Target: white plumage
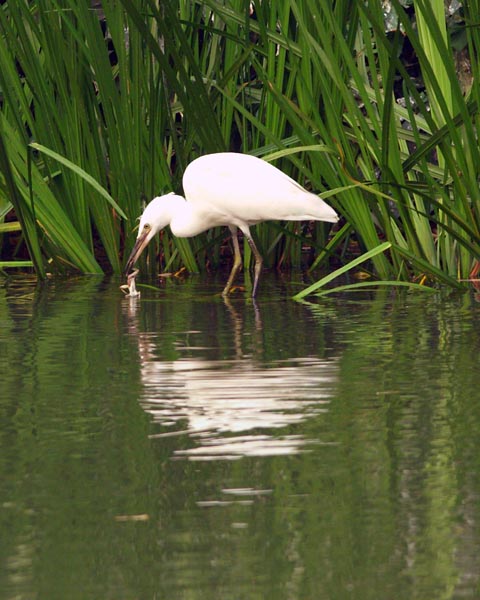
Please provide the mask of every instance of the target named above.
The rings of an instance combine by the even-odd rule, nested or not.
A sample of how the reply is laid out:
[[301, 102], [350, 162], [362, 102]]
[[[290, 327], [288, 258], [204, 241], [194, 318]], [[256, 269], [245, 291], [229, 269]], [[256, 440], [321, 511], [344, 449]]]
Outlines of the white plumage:
[[127, 272], [131, 269], [152, 237], [168, 224], [176, 237], [192, 237], [214, 226], [228, 226], [231, 232], [234, 246], [234, 264], [222, 295], [228, 294], [242, 262], [237, 237], [237, 227], [241, 230], [251, 247], [256, 259], [255, 274], [252, 296], [256, 295], [262, 263], [262, 258], [251, 236], [249, 226], [260, 222], [271, 220], [318, 220], [335, 223], [338, 219], [337, 213], [319, 197], [309, 192], [288, 176], [272, 165], [258, 158], [249, 155], [233, 153], [219, 153], [202, 156], [189, 164], [183, 177], [184, 198], [173, 193], [154, 198], [147, 206], [141, 217], [138, 236], [126, 266]]

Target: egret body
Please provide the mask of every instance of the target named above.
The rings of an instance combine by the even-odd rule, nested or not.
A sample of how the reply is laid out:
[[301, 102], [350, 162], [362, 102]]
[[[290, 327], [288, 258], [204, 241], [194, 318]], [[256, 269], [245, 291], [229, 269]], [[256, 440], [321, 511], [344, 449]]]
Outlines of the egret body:
[[207, 155], [197, 158], [186, 168], [183, 178], [184, 197], [171, 193], [153, 199], [146, 207], [140, 219], [138, 237], [126, 265], [126, 273], [130, 271], [147, 245], [157, 232], [169, 225], [174, 236], [181, 237], [192, 237], [214, 226], [228, 226], [232, 235], [234, 250], [234, 263], [222, 295], [227, 296], [242, 262], [236, 230], [241, 230], [248, 242], [255, 257], [255, 271], [252, 296], [256, 295], [263, 261], [250, 233], [250, 226], [267, 220], [286, 220], [290, 221], [317, 220], [335, 223], [338, 219], [337, 213], [319, 197], [309, 192], [291, 178], [272, 165], [256, 157], [249, 155], [225, 152]]

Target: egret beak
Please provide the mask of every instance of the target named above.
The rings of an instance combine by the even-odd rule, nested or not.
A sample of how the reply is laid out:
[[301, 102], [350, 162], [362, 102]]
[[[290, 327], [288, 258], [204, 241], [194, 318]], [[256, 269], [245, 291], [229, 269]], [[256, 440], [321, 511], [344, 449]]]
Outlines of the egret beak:
[[133, 267], [137, 261], [150, 240], [149, 231], [144, 231], [137, 239], [130, 255], [126, 264], [125, 270], [125, 274], [128, 274]]

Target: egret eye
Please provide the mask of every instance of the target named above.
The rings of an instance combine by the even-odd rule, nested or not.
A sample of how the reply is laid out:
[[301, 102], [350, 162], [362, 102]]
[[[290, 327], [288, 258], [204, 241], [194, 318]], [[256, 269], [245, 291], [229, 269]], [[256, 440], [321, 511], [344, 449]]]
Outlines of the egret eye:
[[147, 231], [150, 230], [151, 226], [147, 223], [146, 223], [143, 228], [145, 230], [143, 231]]

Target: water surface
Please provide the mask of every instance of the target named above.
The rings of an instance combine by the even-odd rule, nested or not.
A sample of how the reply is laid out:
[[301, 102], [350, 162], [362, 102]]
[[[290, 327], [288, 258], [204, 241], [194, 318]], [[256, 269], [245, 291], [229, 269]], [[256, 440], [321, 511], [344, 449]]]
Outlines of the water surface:
[[226, 303], [216, 293], [223, 286], [200, 278], [164, 281], [157, 292], [145, 288], [138, 303], [122, 297], [116, 280], [85, 278], [37, 284], [17, 278], [3, 280], [0, 290], [0, 348], [3, 361], [0, 388], [0, 599], [230, 599], [480, 598], [480, 393], [478, 383], [480, 347], [480, 308], [469, 295], [446, 297], [388, 293], [346, 295], [303, 306], [288, 299], [298, 288], [296, 283], [265, 275], [257, 303], [239, 296]]

